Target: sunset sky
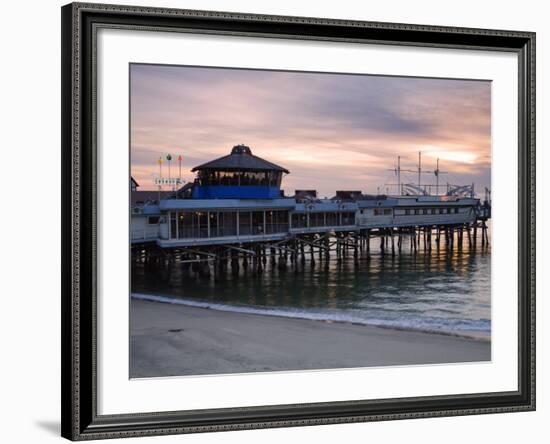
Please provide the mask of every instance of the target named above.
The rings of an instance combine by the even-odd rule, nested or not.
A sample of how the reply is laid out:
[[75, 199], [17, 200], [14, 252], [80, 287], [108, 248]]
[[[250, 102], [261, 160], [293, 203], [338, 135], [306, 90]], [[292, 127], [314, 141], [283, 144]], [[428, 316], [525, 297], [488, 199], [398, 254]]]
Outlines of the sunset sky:
[[[389, 170], [395, 167], [399, 154], [403, 169], [417, 168], [418, 150], [422, 151], [423, 169], [433, 171], [438, 157], [441, 170], [449, 173], [440, 176], [440, 183], [467, 184], [475, 182], [476, 190], [481, 196], [485, 187], [490, 187], [491, 145], [491, 85], [488, 81], [454, 80], [338, 74], [327, 74], [132, 64], [131, 69], [131, 173], [143, 190], [154, 189], [153, 178], [158, 172], [157, 158], [170, 153], [174, 159], [183, 155], [182, 177], [191, 182], [195, 176], [190, 171], [193, 167], [229, 153], [234, 145], [242, 143], [251, 147], [253, 154], [287, 168], [291, 173], [283, 178], [283, 187], [288, 195], [296, 189], [317, 189], [320, 196], [333, 197], [335, 190], [360, 190], [366, 193], [386, 192], [395, 193], [397, 188], [385, 185], [396, 182], [396, 175]], [[402, 182], [417, 182], [417, 174], [402, 173]], [[423, 183], [435, 183], [434, 174], [423, 174]], [[172, 160], [172, 176], [178, 176], [178, 162]], [[166, 162], [162, 172], [167, 175]]]

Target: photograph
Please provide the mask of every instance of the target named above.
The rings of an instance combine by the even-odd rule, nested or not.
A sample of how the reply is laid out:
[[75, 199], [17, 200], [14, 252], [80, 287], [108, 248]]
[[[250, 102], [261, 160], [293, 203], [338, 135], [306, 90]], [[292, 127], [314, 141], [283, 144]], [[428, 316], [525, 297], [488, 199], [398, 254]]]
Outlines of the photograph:
[[129, 141], [130, 163], [128, 173], [130, 213], [129, 378], [140, 378], [234, 374], [491, 362], [491, 323], [492, 319], [491, 252], [492, 83], [490, 79], [392, 76], [361, 73], [293, 71], [206, 66], [129, 63]]

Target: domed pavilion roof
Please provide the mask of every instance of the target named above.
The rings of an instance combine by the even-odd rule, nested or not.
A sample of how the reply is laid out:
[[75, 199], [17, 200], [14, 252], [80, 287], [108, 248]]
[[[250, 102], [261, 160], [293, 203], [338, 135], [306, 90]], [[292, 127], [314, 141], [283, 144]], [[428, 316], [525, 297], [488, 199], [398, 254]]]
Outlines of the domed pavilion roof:
[[252, 154], [251, 150], [248, 146], [240, 144], [233, 147], [230, 154], [195, 167], [191, 171], [209, 170], [232, 171], [277, 171], [289, 174], [288, 170]]

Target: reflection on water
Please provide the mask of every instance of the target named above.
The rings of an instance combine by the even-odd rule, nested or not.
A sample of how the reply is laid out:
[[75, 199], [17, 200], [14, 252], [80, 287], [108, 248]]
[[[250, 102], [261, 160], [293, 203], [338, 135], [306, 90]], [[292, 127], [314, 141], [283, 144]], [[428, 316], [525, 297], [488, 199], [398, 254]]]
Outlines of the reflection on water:
[[372, 239], [371, 244], [371, 257], [369, 261], [364, 251], [356, 265], [352, 254], [340, 261], [333, 257], [328, 261], [298, 262], [296, 267], [289, 262], [285, 271], [268, 265], [261, 275], [241, 267], [238, 274], [233, 274], [230, 268], [224, 273], [216, 273], [206, 279], [177, 263], [161, 269], [149, 269], [138, 263], [132, 265], [132, 292], [168, 296], [192, 302], [208, 303], [217, 308], [276, 315], [349, 322], [463, 335], [490, 340], [491, 266], [490, 248], [478, 248], [470, 252], [466, 241], [463, 248], [446, 249], [443, 244], [439, 250], [434, 243], [431, 252], [420, 250], [415, 254], [410, 251], [406, 240], [401, 254], [381, 256], [378, 249], [379, 241]]

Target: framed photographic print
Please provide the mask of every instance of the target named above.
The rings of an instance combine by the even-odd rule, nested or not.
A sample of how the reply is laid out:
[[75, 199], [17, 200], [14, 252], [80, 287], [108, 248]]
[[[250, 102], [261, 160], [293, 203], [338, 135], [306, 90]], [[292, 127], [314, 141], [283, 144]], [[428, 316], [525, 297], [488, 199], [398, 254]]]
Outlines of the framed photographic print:
[[522, 32], [74, 3], [62, 7], [62, 260], [62, 436], [75, 440], [522, 411], [535, 409], [535, 34]]

